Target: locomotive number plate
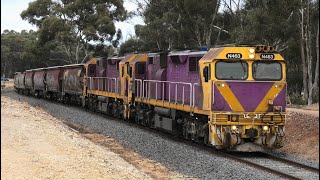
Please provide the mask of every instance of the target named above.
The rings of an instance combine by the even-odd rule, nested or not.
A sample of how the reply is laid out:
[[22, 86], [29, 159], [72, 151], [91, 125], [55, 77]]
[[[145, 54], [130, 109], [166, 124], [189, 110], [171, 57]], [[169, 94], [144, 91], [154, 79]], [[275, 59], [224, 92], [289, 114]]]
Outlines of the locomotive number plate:
[[274, 58], [274, 54], [261, 54], [260, 57], [262, 59], [273, 60]]
[[242, 54], [240, 53], [227, 53], [226, 56], [227, 59], [241, 59], [242, 58]]

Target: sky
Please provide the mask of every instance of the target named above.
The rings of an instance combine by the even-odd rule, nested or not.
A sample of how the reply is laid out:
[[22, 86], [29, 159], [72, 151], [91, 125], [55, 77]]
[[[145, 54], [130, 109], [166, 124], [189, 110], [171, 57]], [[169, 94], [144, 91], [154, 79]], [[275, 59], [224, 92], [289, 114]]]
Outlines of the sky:
[[[22, 30], [37, 30], [37, 28], [36, 27], [21, 19], [20, 14], [23, 10], [27, 9], [28, 5], [28, 3], [33, 1], [35, 0], [1, 0], [1, 33], [6, 29], [13, 30], [19, 32]], [[116, 22], [115, 26], [116, 26], [117, 30], [118, 28], [122, 30], [123, 36], [121, 42], [123, 42], [129, 38], [135, 35], [134, 29], [134, 25], [137, 24], [144, 24], [142, 19], [140, 18], [142, 17], [135, 17], [131, 19], [124, 22]], [[124, 6], [127, 10], [128, 11], [132, 11], [136, 9], [138, 7], [133, 3], [129, 1], [131, 0], [124, 0]]]

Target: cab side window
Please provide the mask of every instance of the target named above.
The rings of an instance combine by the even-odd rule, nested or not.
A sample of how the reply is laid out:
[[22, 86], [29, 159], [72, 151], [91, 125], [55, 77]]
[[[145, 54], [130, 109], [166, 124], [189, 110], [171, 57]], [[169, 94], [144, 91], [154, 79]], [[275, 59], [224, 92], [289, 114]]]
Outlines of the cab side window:
[[198, 72], [199, 70], [198, 64], [200, 59], [202, 58], [200, 57], [190, 57], [189, 60], [189, 72]]
[[88, 75], [90, 77], [95, 77], [96, 65], [94, 64], [90, 64], [88, 70], [89, 70]]

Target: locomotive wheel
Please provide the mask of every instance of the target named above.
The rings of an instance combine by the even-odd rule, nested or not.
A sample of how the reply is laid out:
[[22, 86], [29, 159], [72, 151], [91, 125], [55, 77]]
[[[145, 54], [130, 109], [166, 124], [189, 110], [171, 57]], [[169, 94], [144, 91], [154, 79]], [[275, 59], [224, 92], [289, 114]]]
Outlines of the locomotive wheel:
[[189, 134], [188, 134], [186, 125], [183, 125], [183, 136], [185, 139], [189, 139]]
[[135, 116], [135, 123], [138, 124], [139, 124], [139, 117], [137, 113]]
[[113, 117], [117, 117], [115, 118], [120, 117], [119, 114], [119, 109], [118, 111], [119, 108], [117, 102], [113, 102], [112, 109], [112, 113]]
[[149, 120], [148, 118], [144, 118], [143, 123], [142, 122], [143, 126], [148, 127], [150, 126], [149, 123], [150, 125]]
[[209, 132], [207, 129], [206, 132], [204, 134], [203, 140], [203, 144], [208, 146], [209, 144]]

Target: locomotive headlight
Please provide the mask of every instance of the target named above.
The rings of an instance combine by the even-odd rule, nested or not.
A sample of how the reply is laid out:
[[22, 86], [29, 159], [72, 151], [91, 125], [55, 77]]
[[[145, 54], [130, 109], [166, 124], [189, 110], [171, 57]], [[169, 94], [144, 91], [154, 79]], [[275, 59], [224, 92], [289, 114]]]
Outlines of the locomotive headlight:
[[239, 130], [237, 126], [233, 125], [231, 127], [231, 132], [234, 134], [238, 134], [239, 132]]
[[237, 126], [233, 125], [232, 127], [231, 125], [231, 130], [234, 131], [238, 130], [237, 129]]
[[250, 53], [254, 53], [255, 51], [255, 49], [251, 48], [249, 50]]
[[263, 131], [267, 132], [265, 131], [268, 131], [269, 127], [267, 126], [263, 126], [262, 130], [263, 128]]
[[254, 54], [250, 54], [249, 57], [251, 59], [253, 59], [255, 55]]

